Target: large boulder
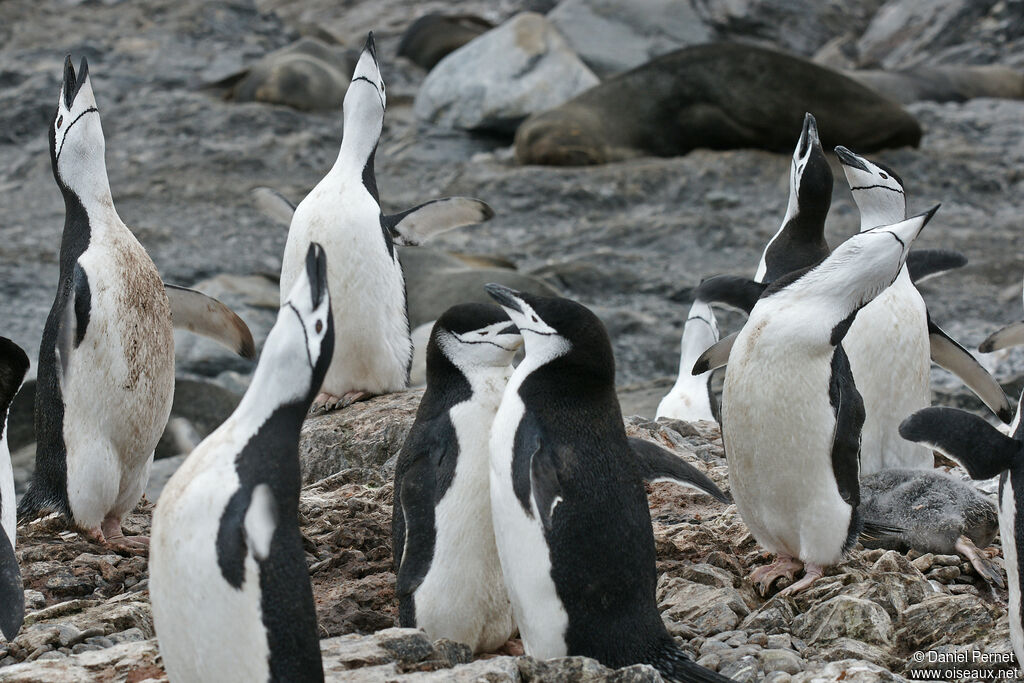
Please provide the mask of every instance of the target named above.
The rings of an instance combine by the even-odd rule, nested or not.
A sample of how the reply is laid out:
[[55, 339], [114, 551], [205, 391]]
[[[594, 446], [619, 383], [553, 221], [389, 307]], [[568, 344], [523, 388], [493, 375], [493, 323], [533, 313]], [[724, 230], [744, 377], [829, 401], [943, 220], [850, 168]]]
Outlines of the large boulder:
[[448, 55], [437, 64], [424, 81], [415, 99], [414, 110], [418, 117], [444, 127], [494, 131], [509, 134], [530, 114], [555, 107], [598, 83], [598, 78], [587, 68], [562, 37], [542, 15], [528, 12], [517, 15], [500, 26], [484, 34]]

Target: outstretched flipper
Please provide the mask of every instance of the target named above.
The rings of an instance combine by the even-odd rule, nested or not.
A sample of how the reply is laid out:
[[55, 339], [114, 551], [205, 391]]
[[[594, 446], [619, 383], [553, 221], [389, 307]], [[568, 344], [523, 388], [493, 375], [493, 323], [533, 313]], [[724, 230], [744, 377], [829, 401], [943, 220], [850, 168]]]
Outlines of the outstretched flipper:
[[932, 361], [958, 376], [1004, 423], [1009, 423], [1013, 416], [1011, 406], [1002, 388], [971, 354], [936, 325], [928, 318], [928, 327]]
[[983, 353], [990, 353], [999, 350], [1024, 344], [1024, 320], [1007, 325], [989, 336], [979, 346], [979, 351]]
[[12, 543], [4, 531], [0, 528], [0, 630], [8, 642], [17, 636], [24, 619], [24, 596], [23, 585], [19, 567]]
[[430, 201], [399, 213], [381, 216], [382, 224], [389, 230], [396, 244], [407, 246], [415, 246], [436, 235], [452, 229], [486, 221], [494, 216], [494, 212], [489, 205], [479, 200], [462, 197], [451, 197]]
[[691, 371], [694, 376], [699, 375], [723, 367], [727, 365], [731, 350], [739, 333], [739, 330], [722, 339], [707, 349], [698, 358]]
[[899, 433], [904, 439], [925, 445], [959, 462], [973, 479], [989, 479], [1010, 468], [1015, 458], [1020, 457], [1021, 443], [1001, 432], [979, 416], [958, 409], [943, 407], [930, 407], [916, 412], [901, 423]]
[[250, 330], [242, 319], [221, 302], [195, 290], [165, 283], [165, 289], [170, 302], [172, 321], [176, 329], [183, 329], [207, 337], [221, 344], [243, 357], [251, 360], [256, 358], [255, 344]]
[[958, 252], [949, 250], [937, 249], [918, 249], [909, 252], [906, 263], [912, 282], [916, 284], [930, 278], [951, 270], [963, 267], [968, 263], [967, 258]]
[[644, 480], [650, 483], [659, 482], [668, 482], [691, 488], [710, 495], [721, 502], [728, 504], [732, 502], [731, 497], [721, 491], [709, 477], [676, 455], [654, 443], [638, 437], [629, 437], [628, 441], [632, 450], [640, 462]]
[[287, 227], [290, 225], [295, 209], [295, 205], [280, 193], [268, 187], [257, 187], [252, 190], [251, 194], [256, 205], [265, 215]]
[[711, 303], [717, 303], [729, 306], [745, 312], [749, 314], [768, 286], [745, 277], [729, 275], [719, 275], [703, 280], [694, 291], [694, 299]]

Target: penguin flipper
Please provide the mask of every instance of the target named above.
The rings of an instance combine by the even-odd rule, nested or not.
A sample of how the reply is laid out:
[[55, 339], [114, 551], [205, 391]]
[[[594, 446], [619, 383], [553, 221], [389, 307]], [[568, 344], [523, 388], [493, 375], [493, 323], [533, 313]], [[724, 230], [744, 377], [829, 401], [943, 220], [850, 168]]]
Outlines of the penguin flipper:
[[19, 389], [30, 364], [29, 358], [23, 349], [10, 339], [0, 336], [0, 409], [8, 407]]
[[990, 408], [1002, 422], [1009, 423], [1013, 417], [1012, 408], [1002, 388], [996, 381], [971, 354], [936, 325], [928, 317], [928, 329], [932, 361], [956, 375]]
[[243, 357], [252, 360], [256, 358], [255, 344], [251, 332], [243, 320], [223, 303], [196, 290], [165, 283], [165, 289], [170, 303], [173, 326], [178, 329], [185, 329], [196, 334], [212, 339]]
[[5, 531], [0, 527], [0, 631], [8, 642], [16, 637], [22, 625], [24, 617], [24, 593], [22, 580], [16, 556], [12, 544]]
[[87, 274], [77, 261], [74, 267], [71, 290], [58, 320], [57, 339], [55, 349], [58, 371], [58, 380], [61, 386], [67, 381], [72, 353], [84, 339], [89, 323], [91, 307], [91, 292]]
[[999, 350], [1024, 344], [1024, 321], [1019, 321], [1005, 326], [992, 334], [979, 345], [979, 351], [983, 353], [990, 353]]
[[638, 437], [628, 437], [628, 442], [640, 464], [644, 479], [649, 483], [665, 481], [694, 489], [707, 494], [722, 502], [727, 504], [732, 502], [731, 497], [721, 491], [709, 477], [676, 455], [654, 443]]
[[752, 309], [767, 287], [767, 285], [748, 278], [730, 275], [718, 275], [703, 280], [694, 291], [694, 299], [706, 302], [723, 304], [745, 312], [749, 314]]
[[268, 187], [257, 187], [252, 190], [251, 194], [256, 205], [266, 216], [286, 226], [290, 225], [296, 206], [282, 194]]
[[967, 258], [959, 252], [941, 249], [917, 249], [909, 252], [906, 262], [911, 281], [916, 284], [948, 271], [963, 267], [968, 263]]
[[865, 519], [860, 533], [859, 540], [879, 544], [870, 547], [890, 547], [893, 545], [905, 544], [903, 537], [906, 529], [883, 522], [869, 519]]
[[494, 216], [494, 211], [490, 206], [479, 200], [463, 197], [450, 197], [430, 201], [399, 213], [382, 216], [382, 222], [391, 234], [395, 243], [404, 246], [415, 246], [435, 235], [457, 228], [486, 221]]
[[550, 530], [552, 526], [554, 513], [562, 499], [562, 487], [559, 477], [559, 469], [555, 453], [549, 448], [540, 447], [534, 452], [530, 465], [530, 480], [533, 498], [545, 530]]
[[436, 531], [435, 514], [437, 479], [438, 473], [434, 463], [444, 457], [432, 454], [430, 450], [423, 450], [412, 456], [413, 460], [402, 472], [400, 481], [396, 481], [395, 506], [393, 524], [393, 551], [396, 575], [396, 594], [399, 599], [399, 618], [402, 626], [415, 627], [415, 618], [412, 612], [412, 597], [425, 578], [433, 558]]
[[262, 482], [250, 490], [243, 488], [238, 489], [229, 500], [220, 519], [215, 547], [222, 576], [232, 586], [240, 589], [244, 581], [246, 555], [250, 553], [260, 562], [269, 555], [271, 541], [278, 522], [276, 501], [268, 485]]
[[698, 358], [694, 364], [691, 373], [695, 376], [723, 367], [727, 364], [731, 350], [740, 331], [737, 331], [720, 340], [706, 349]]
[[930, 407], [918, 411], [903, 421], [899, 428], [900, 435], [906, 440], [924, 445], [935, 450], [960, 463], [973, 479], [989, 479], [1008, 469], [1021, 454], [1021, 443], [1001, 432], [979, 416], [957, 409], [945, 407]]

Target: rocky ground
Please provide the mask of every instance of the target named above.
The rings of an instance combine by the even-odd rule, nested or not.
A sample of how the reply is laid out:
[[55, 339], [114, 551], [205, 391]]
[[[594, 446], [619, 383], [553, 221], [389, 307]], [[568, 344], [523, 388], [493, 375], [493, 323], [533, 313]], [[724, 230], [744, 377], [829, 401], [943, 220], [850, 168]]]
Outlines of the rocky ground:
[[[412, 108], [426, 72], [395, 53], [401, 33], [415, 16], [431, 11], [474, 13], [498, 24], [521, 9], [549, 10], [555, 2], [507, 0], [313, 2], [160, 0], [141, 4], [112, 0], [0, 0], [0, 330], [35, 356], [57, 277], [57, 249], [65, 211], [50, 170], [46, 131], [58, 94], [64, 53], [88, 57], [107, 142], [106, 157], [115, 203], [169, 282], [196, 286], [239, 309], [260, 344], [276, 317], [277, 279], [286, 230], [256, 210], [248, 191], [266, 184], [298, 201], [330, 167], [342, 135], [339, 111], [302, 112], [283, 106], [227, 101], [213, 84], [307, 34], [356, 51], [373, 28], [388, 90], [388, 113], [376, 164], [384, 209], [391, 212], [446, 193], [477, 196], [495, 207], [492, 222], [440, 236], [425, 261], [459, 253], [462, 263], [510, 266], [595, 308], [613, 335], [623, 412], [649, 417], [677, 371], [678, 343], [693, 285], [714, 272], [750, 273], [785, 211], [789, 157], [752, 150], [695, 151], [681, 158], [645, 158], [588, 168], [521, 167], [512, 160], [511, 137], [445, 128], [418, 119]], [[759, 598], [741, 578], [762, 559], [732, 507], [722, 510], [694, 496], [658, 484], [650, 496], [662, 573], [658, 596], [667, 622], [703, 662], [740, 680], [871, 680], [908, 674], [913, 651], [1009, 651], [1004, 594], [991, 592], [960, 560], [859, 550], [819, 586], [795, 600]], [[324, 639], [325, 669], [338, 680], [386, 680], [400, 673], [446, 681], [456, 672], [466, 680], [647, 680], [650, 670], [612, 675], [592, 662], [568, 660], [554, 664], [499, 658], [467, 663], [464, 649], [388, 629], [395, 615], [389, 543], [390, 473], [419, 397], [409, 392], [310, 421], [303, 445], [303, 524]], [[921, 287], [934, 320], [969, 347], [1022, 314], [1020, 217], [1024, 211], [1024, 100], [977, 99], [907, 105], [925, 129], [921, 147], [877, 154], [905, 178], [912, 211], [943, 203], [919, 245], [961, 250], [971, 264]], [[142, 680], [162, 677], [146, 595], [145, 559], [113, 554], [44, 519], [18, 531], [30, 615], [18, 640], [0, 647], [0, 680]], [[842, 68], [897, 68], [934, 64], [1024, 64], [1024, 8], [1015, 0], [813, 2], [692, 0], [702, 36], [774, 45]], [[179, 333], [176, 418], [161, 448], [151, 498], [197, 439], [218, 425], [244, 390], [253, 365]], [[636, 417], [632, 428], [675, 444], [727, 484], [717, 431], [678, 424], [654, 428]], [[31, 382], [12, 410], [11, 437], [19, 492], [32, 466]], [[859, 218], [836, 164], [836, 184], [826, 235], [834, 245], [856, 230]], [[1014, 398], [1024, 384], [1024, 351], [984, 359]], [[413, 316], [451, 293], [451, 278], [426, 269]], [[980, 409], [980, 404], [944, 371], [935, 369], [936, 401]], [[550, 20], [568, 34], [584, 0], [565, 0]], [[666, 21], [646, 48], [652, 56], [683, 40]], [[143, 505], [128, 529], [145, 532], [150, 512]], [[734, 313], [721, 314], [723, 335], [742, 323]], [[584, 59], [595, 57], [569, 35]], [[602, 78], [609, 65], [589, 63]], [[609, 47], [597, 56], [624, 58]]]
[[[735, 511], [689, 490], [662, 483], [648, 488], [659, 568], [658, 603], [669, 630], [699, 662], [742, 682], [899, 680], [930, 665], [915, 663], [915, 651], [1010, 653], [1005, 591], [990, 588], [962, 558], [859, 549], [810, 589], [794, 598], [760, 596], [744, 578], [754, 566], [768, 562]], [[444, 680], [533, 681], [659, 681], [656, 672], [644, 666], [613, 672], [588, 659], [570, 658], [549, 663], [508, 656], [474, 659], [466, 646], [445, 641], [429, 643], [420, 632], [393, 630], [396, 617], [390, 531], [393, 464], [402, 440], [411, 425], [418, 390], [376, 399], [336, 414], [311, 419], [304, 429], [302, 455], [307, 481], [300, 503], [300, 516], [321, 631], [325, 670], [334, 681]], [[18, 548], [29, 610], [23, 631], [13, 642], [0, 646], [0, 681], [163, 680], [148, 600], [146, 559], [142, 556], [115, 553], [62, 528], [53, 518], [22, 526]], [[626, 419], [627, 432], [664, 444], [727, 489], [727, 470], [718, 429], [712, 423], [653, 422], [637, 417]], [[131, 533], [147, 533], [152, 506], [145, 502], [125, 525]], [[315, 473], [329, 466], [341, 471], [322, 479]]]

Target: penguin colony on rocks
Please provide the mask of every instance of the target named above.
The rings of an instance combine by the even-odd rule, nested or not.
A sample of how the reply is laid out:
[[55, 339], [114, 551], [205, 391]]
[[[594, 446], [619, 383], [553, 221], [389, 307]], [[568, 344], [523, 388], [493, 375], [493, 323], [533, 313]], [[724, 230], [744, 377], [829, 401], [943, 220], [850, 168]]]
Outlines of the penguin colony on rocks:
[[[834, 181], [811, 114], [807, 114], [793, 154], [787, 212], [750, 278], [722, 274], [700, 283], [684, 327], [678, 380], [658, 407], [658, 417], [721, 421], [732, 496], [694, 467], [651, 441], [627, 437], [615, 389], [615, 363], [607, 331], [594, 313], [577, 302], [486, 285], [494, 304], [454, 305], [433, 324], [426, 350], [426, 389], [395, 470], [392, 527], [399, 623], [467, 644], [477, 653], [522, 649], [536, 658], [585, 655], [613, 668], [648, 663], [670, 681], [705, 682], [728, 680], [692, 661], [662, 623], [655, 598], [656, 556], [645, 483], [668, 480], [736, 506], [754, 538], [777, 558], [747, 578], [765, 595], [785, 576], [788, 595], [805, 589], [857, 544], [963, 553], [986, 579], [1001, 586], [1000, 570], [981, 552], [1000, 527], [1006, 561], [1013, 647], [1024, 660], [1019, 559], [1024, 557], [1018, 491], [1024, 490], [1022, 405], [1005, 435], [978, 416], [928, 405], [931, 361], [957, 373], [1005, 423], [1012, 417], [1007, 397], [973, 357], [932, 322], [914, 282], [964, 264], [958, 253], [910, 249], [938, 207], [908, 218], [904, 184], [896, 173], [841, 146], [835, 149], [861, 214], [861, 231], [831, 250], [823, 235]], [[196, 291], [163, 283], [146, 251], [115, 211], [107, 178], [100, 114], [84, 58], [76, 73], [69, 56], [49, 136], [52, 168], [66, 206], [58, 286], [40, 346], [35, 413], [38, 458], [31, 486], [16, 511], [21, 520], [54, 511], [98, 543], [149, 550], [152, 609], [163, 660], [172, 681], [323, 681], [315, 607], [299, 529], [299, 435], [304, 416], [407, 387], [412, 353], [404, 278], [395, 245], [412, 245], [448, 229], [488, 220], [494, 213], [481, 200], [460, 197], [436, 199], [391, 216], [381, 210], [373, 168], [386, 108], [385, 87], [370, 33], [344, 98], [344, 139], [333, 167], [296, 208], [272, 192], [259, 200], [290, 224], [281, 273], [281, 306], [245, 396], [233, 414], [197, 447], [164, 488], [153, 515], [152, 540], [123, 535], [121, 521], [140, 499], [174, 394], [174, 327], [209, 336], [249, 359], [256, 349], [246, 324], [222, 304]], [[6, 436], [7, 412], [30, 364], [24, 350], [0, 337], [0, 634], [13, 639], [25, 617], [22, 585], [16, 556], [14, 487]], [[932, 471], [932, 448], [960, 461], [974, 479], [1001, 475], [998, 508], [965, 482]], [[721, 339], [711, 303], [725, 303], [749, 314], [741, 329]], [[983, 352], [1024, 343], [1024, 323], [1015, 323], [986, 339]], [[721, 408], [711, 389], [711, 373], [726, 368]]]

